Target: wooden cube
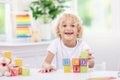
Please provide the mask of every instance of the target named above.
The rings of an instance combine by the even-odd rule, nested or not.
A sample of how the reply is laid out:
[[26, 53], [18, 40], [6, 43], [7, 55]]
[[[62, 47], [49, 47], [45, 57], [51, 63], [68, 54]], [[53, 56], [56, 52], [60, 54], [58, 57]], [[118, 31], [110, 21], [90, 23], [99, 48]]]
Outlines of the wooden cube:
[[88, 71], [88, 67], [86, 66], [80, 66], [80, 72], [83, 73], [87, 73]]
[[80, 61], [80, 65], [83, 66], [87, 66], [87, 59], [81, 59]]
[[70, 73], [71, 71], [71, 66], [64, 66], [64, 72], [66, 73]]
[[63, 61], [63, 66], [70, 66], [70, 59], [68, 58], [64, 58]]
[[78, 64], [77, 66], [73, 66], [73, 72], [76, 73], [80, 73], [80, 66]]
[[88, 57], [88, 52], [86, 51], [82, 51], [80, 54], [80, 58], [84, 58], [87, 59]]
[[72, 65], [74, 66], [78, 66], [76, 65], [80, 66], [80, 58], [73, 58], [72, 61]]

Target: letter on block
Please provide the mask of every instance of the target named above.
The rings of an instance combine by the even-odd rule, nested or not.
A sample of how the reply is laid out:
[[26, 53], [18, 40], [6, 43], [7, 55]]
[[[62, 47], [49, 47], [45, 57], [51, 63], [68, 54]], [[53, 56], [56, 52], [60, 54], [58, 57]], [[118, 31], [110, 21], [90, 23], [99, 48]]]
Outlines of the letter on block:
[[77, 66], [73, 66], [73, 72], [75, 73], [79, 73], [80, 71], [80, 66], [78, 64]]
[[72, 64], [73, 66], [78, 65], [80, 66], [80, 58], [73, 58], [72, 60]]
[[70, 66], [70, 59], [68, 58], [64, 58], [63, 61], [63, 65], [66, 66]]
[[81, 59], [80, 62], [81, 66], [87, 66], [87, 59]]
[[64, 66], [64, 72], [66, 73], [70, 73], [71, 71], [71, 66]]
[[88, 69], [88, 67], [86, 66], [80, 66], [80, 72], [83, 73], [87, 73]]
[[88, 54], [87, 51], [82, 51], [80, 55], [80, 58], [84, 58], [87, 59], [88, 58]]

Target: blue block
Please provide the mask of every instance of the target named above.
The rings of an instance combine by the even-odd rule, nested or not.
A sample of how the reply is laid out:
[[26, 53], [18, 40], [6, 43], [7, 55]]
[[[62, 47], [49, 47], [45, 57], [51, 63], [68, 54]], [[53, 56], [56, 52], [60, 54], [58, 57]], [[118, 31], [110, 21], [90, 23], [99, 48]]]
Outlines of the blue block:
[[64, 58], [63, 61], [63, 65], [66, 66], [70, 66], [70, 59], [68, 58]]

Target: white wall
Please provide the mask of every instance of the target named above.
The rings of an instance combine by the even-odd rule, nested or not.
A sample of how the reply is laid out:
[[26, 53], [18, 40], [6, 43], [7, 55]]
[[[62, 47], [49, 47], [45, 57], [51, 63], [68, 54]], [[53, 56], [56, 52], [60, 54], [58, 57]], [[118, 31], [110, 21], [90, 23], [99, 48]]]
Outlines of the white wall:
[[106, 62], [106, 69], [109, 70], [116, 70], [120, 69], [120, 61], [119, 63], [120, 59], [120, 55], [119, 57], [120, 49], [119, 51], [120, 47], [120, 34], [117, 34], [113, 33], [115, 34], [109, 33], [107, 34], [105, 33], [98, 34], [98, 33], [93, 34], [87, 33], [86, 32], [85, 39], [87, 42], [91, 47], [95, 55], [95, 62], [98, 64], [104, 62]]

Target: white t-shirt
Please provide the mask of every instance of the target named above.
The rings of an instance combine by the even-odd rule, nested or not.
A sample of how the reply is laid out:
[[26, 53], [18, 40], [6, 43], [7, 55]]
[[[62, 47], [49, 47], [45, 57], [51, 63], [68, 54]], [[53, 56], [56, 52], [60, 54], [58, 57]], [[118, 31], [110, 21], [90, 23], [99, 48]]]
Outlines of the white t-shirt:
[[63, 70], [63, 66], [62, 62], [63, 58], [71, 58], [69, 59], [75, 58], [79, 58], [80, 56], [80, 52], [88, 49], [91, 50], [89, 46], [82, 40], [78, 39], [77, 42], [76, 46], [72, 48], [70, 48], [64, 45], [64, 44], [60, 38], [56, 38], [58, 39], [53, 40], [50, 45], [49, 45], [47, 50], [51, 52], [55, 55], [54, 60], [54, 62], [57, 68], [61, 69], [62, 68]]

